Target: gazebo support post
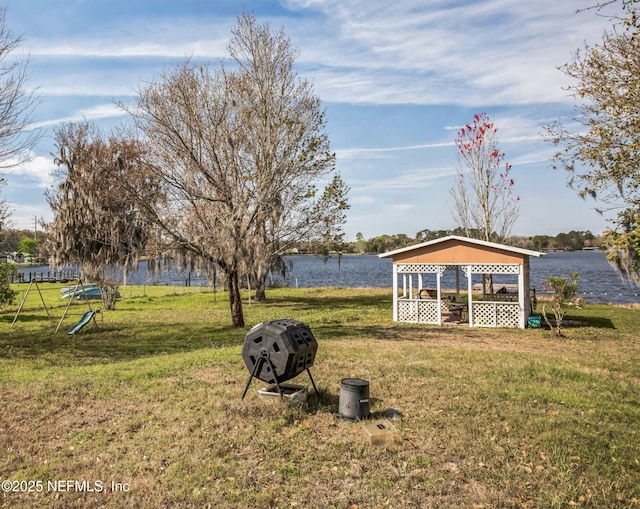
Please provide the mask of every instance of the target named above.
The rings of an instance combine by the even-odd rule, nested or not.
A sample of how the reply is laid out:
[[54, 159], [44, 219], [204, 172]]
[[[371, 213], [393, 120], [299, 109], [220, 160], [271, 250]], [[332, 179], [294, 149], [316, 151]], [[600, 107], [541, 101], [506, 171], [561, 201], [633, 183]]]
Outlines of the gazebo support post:
[[471, 328], [474, 322], [473, 315], [473, 298], [472, 267], [469, 265], [463, 267], [463, 271], [464, 271], [467, 278], [468, 303], [468, 318], [469, 322], [468, 324]]
[[518, 281], [518, 296], [520, 313], [519, 322], [520, 328], [526, 328], [527, 313], [527, 309], [525, 291], [528, 295], [529, 291], [525, 282], [524, 265], [519, 266]]
[[[442, 270], [438, 270], [436, 273], [437, 300], [437, 319], [438, 325], [442, 325], [442, 305], [441, 284], [441, 280]], [[437, 267], [440, 269], [442, 267]]]
[[[393, 318], [394, 322], [398, 321], [398, 298], [399, 300], [398, 293], [398, 268], [396, 264], [393, 264], [393, 280], [392, 284], [393, 286]], [[404, 280], [404, 274], [403, 277]]]

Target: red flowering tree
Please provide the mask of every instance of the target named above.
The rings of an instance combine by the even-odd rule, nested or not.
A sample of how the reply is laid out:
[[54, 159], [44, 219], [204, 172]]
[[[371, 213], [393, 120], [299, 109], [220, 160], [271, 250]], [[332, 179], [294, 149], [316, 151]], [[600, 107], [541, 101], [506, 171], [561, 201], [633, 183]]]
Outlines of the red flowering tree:
[[459, 227], [463, 229], [466, 236], [487, 241], [502, 242], [508, 237], [519, 213], [519, 196], [514, 196], [513, 189], [514, 181], [511, 175], [511, 165], [504, 161], [505, 154], [498, 149], [498, 129], [486, 113], [474, 115], [473, 123], [465, 125], [458, 133], [455, 143], [458, 150], [457, 157], [457, 175], [456, 180], [450, 191], [453, 198], [453, 216]]

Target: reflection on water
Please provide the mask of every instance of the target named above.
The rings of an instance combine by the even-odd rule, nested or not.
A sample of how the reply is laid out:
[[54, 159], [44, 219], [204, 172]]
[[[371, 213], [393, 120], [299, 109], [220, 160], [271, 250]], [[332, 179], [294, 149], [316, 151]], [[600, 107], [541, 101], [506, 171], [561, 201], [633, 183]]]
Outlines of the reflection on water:
[[[640, 289], [621, 280], [617, 273], [610, 267], [603, 252], [591, 251], [584, 252], [548, 253], [540, 258], [530, 257], [531, 273], [531, 285], [540, 296], [545, 294], [545, 282], [548, 275], [567, 277], [574, 271], [580, 272], [578, 296], [590, 302], [640, 303]], [[296, 287], [341, 286], [346, 287], [371, 287], [392, 288], [392, 264], [389, 258], [381, 259], [374, 255], [331, 257], [325, 261], [324, 257], [298, 255], [285, 257], [289, 263], [290, 269], [284, 278], [281, 274], [272, 274], [267, 283], [274, 285]], [[180, 273], [173, 269], [151, 277], [146, 270], [146, 264], [142, 261], [137, 272], [129, 275], [128, 282], [132, 284], [175, 285], [207, 285], [205, 276], [192, 273]], [[456, 288], [455, 271], [449, 270], [444, 273], [442, 283], [445, 288]], [[495, 276], [495, 283], [517, 283], [516, 276]], [[23, 268], [20, 272], [47, 272], [48, 267]], [[430, 282], [431, 275], [426, 275], [424, 286], [435, 286], [435, 275]], [[460, 270], [460, 286], [465, 289], [467, 282]], [[473, 281], [474, 285], [481, 282], [478, 275]]]

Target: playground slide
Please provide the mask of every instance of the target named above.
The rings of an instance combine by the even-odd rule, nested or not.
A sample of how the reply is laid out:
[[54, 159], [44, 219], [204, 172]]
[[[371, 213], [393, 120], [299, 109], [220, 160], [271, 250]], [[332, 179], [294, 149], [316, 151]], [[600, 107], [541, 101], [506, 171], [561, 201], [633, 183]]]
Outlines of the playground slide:
[[81, 330], [91, 320], [95, 314], [95, 311], [87, 311], [82, 317], [79, 322], [66, 331], [68, 335], [73, 335], [77, 332]]

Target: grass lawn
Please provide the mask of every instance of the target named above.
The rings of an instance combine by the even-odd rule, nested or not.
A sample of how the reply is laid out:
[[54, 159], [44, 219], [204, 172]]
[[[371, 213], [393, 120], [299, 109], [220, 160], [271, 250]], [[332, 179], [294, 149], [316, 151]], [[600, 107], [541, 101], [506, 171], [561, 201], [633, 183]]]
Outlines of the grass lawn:
[[[127, 287], [117, 310], [98, 314], [98, 329], [89, 325], [72, 338], [64, 333], [87, 307], [75, 302], [58, 335], [53, 333], [64, 310], [58, 286], [47, 284], [40, 293], [50, 308], [51, 320], [41, 307], [40, 296], [33, 288], [14, 326], [15, 308], [0, 315], [0, 508], [126, 508], [193, 507], [354, 508], [640, 507], [640, 310], [592, 304], [569, 312], [565, 338], [556, 338], [549, 330], [474, 329], [463, 326], [419, 326], [391, 322], [391, 290], [326, 288], [269, 290], [267, 303], [244, 302], [246, 330], [231, 329], [226, 294], [197, 288]], [[255, 323], [287, 316], [309, 324], [320, 346], [312, 371], [320, 396], [310, 395], [308, 404], [292, 406], [260, 399], [256, 391], [266, 384], [254, 380], [244, 401], [240, 399], [249, 375], [240, 355], [245, 334]], [[341, 379], [349, 377], [369, 380], [373, 419], [392, 409], [402, 417], [391, 421], [399, 431], [400, 442], [369, 446], [361, 424], [336, 419]], [[292, 382], [310, 385], [305, 373]]]

